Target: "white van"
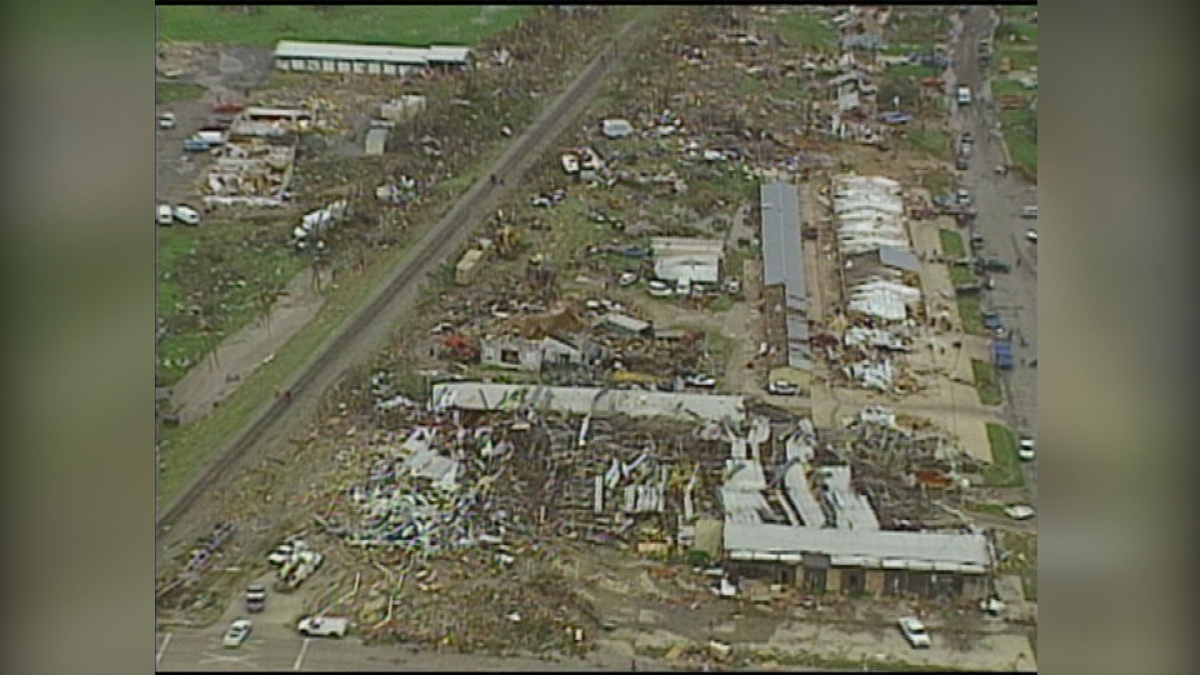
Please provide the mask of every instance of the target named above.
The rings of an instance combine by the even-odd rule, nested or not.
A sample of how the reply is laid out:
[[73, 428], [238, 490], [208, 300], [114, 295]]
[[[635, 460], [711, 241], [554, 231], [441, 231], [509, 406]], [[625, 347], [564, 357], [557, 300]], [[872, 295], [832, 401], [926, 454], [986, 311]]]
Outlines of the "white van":
[[159, 225], [168, 226], [173, 224], [174, 214], [171, 206], [165, 204], [161, 204], [157, 206], [156, 215], [156, 221]]
[[333, 617], [305, 617], [298, 623], [298, 630], [301, 634], [306, 636], [335, 637], [340, 638], [345, 636], [349, 623], [348, 619]]
[[187, 206], [175, 206], [173, 209], [173, 214], [175, 218], [186, 224], [195, 226], [199, 224], [200, 220], [200, 214], [195, 210]]

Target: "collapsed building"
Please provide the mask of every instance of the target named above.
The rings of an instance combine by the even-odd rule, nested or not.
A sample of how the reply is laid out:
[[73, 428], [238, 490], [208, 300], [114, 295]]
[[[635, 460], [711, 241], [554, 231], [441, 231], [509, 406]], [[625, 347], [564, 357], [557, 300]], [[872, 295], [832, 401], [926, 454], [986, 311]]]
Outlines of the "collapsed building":
[[[868, 496], [853, 484], [851, 466], [814, 464], [816, 437], [809, 422], [803, 421], [799, 430], [785, 439], [785, 460], [776, 469], [762, 461], [759, 449], [769, 442], [770, 426], [755, 419], [749, 437], [732, 443], [728, 477], [720, 492], [725, 509], [722, 536], [722, 558], [728, 570], [744, 576], [800, 588], [809, 593], [837, 593], [853, 595], [914, 595], [928, 599], [973, 602], [984, 598], [992, 565], [992, 550], [986, 535], [975, 533], [884, 530]], [[767, 477], [782, 474], [782, 480]]]
[[842, 267], [843, 293], [850, 311], [886, 321], [905, 321], [911, 308], [920, 306], [922, 296], [920, 290], [912, 283], [919, 264], [912, 253], [903, 217], [904, 207], [900, 184], [896, 181], [880, 177], [850, 176], [834, 177], [832, 188], [833, 208]]
[[548, 336], [538, 340], [529, 340], [517, 337], [490, 337], [480, 340], [480, 358], [482, 364], [493, 367], [534, 372], [539, 372], [546, 366], [565, 367], [583, 365], [585, 361], [585, 351], [563, 339]]

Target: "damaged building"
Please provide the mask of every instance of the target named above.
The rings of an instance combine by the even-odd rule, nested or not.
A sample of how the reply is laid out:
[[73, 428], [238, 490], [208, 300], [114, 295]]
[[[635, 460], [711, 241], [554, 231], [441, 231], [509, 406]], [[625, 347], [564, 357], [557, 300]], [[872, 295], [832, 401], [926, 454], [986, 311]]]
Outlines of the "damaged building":
[[564, 367], [585, 365], [584, 351], [564, 340], [547, 336], [540, 340], [529, 340], [513, 337], [491, 337], [480, 340], [480, 356], [482, 364], [493, 367], [534, 372], [539, 372], [546, 366]]
[[720, 282], [721, 264], [724, 254], [724, 242], [720, 240], [666, 237], [653, 237], [650, 246], [653, 254], [655, 275], [658, 279], [683, 284], [716, 284]]
[[903, 321], [909, 317], [910, 309], [920, 307], [922, 296], [916, 278], [919, 262], [911, 249], [904, 219], [904, 207], [900, 184], [896, 181], [880, 177], [850, 176], [834, 177], [832, 186], [833, 206], [841, 262], [841, 279], [848, 310], [886, 321]]
[[808, 294], [804, 265], [804, 255], [802, 245], [799, 198], [795, 186], [781, 181], [763, 182], [760, 188], [761, 208], [761, 236], [763, 256], [763, 284], [769, 318], [768, 336], [777, 336], [770, 340], [778, 351], [787, 351], [787, 370], [772, 374], [772, 381], [780, 380], [807, 387], [812, 364], [809, 341], [808, 308]]
[[744, 576], [801, 588], [806, 593], [911, 596], [955, 602], [977, 601], [985, 596], [992, 567], [992, 552], [987, 536], [974, 533], [883, 530], [869, 496], [854, 487], [850, 465], [814, 465], [816, 437], [809, 422], [802, 423], [800, 430], [785, 439], [786, 459], [777, 469], [761, 462], [759, 449], [770, 441], [771, 426], [756, 418], [746, 439], [733, 439], [726, 480], [720, 491], [725, 513], [722, 536], [722, 557], [728, 569]]

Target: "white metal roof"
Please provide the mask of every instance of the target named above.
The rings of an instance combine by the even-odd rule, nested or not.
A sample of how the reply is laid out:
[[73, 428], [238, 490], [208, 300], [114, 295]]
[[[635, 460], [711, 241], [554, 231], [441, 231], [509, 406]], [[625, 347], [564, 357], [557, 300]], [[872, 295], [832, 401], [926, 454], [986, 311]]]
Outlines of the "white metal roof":
[[333, 60], [378, 62], [414, 66], [427, 66], [430, 62], [443, 63], [465, 63], [470, 50], [466, 47], [440, 46], [421, 48], [324, 42], [310, 42], [283, 40], [276, 45], [275, 58], [306, 59], [329, 59]]
[[742, 523], [731, 527], [728, 522], [724, 530], [724, 547], [733, 559], [769, 559], [782, 555], [812, 553], [829, 555], [834, 566], [886, 567], [900, 569], [927, 569], [940, 571], [985, 572], [991, 563], [986, 536], [979, 534], [824, 529], [817, 527], [795, 527], [783, 525]]
[[454, 407], [473, 410], [513, 410], [525, 405], [562, 412], [581, 414], [619, 413], [634, 416], [664, 416], [740, 423], [744, 418], [744, 398], [737, 396], [631, 390], [609, 390], [593, 387], [550, 387], [496, 384], [476, 382], [455, 382], [433, 385], [433, 399], [438, 407]]
[[710, 254], [724, 257], [724, 241], [717, 239], [711, 239], [680, 237], [652, 237], [650, 241], [650, 248], [655, 256], [665, 256], [691, 254]]

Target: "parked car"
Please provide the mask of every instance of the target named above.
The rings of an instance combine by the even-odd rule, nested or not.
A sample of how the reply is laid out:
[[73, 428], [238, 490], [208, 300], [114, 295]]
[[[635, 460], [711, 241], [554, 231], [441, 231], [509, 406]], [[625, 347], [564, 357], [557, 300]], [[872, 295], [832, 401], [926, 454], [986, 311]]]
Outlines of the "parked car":
[[184, 205], [173, 207], [173, 216], [185, 224], [195, 226], [200, 224], [200, 214], [196, 210]]
[[205, 152], [211, 149], [211, 145], [207, 142], [199, 139], [190, 138], [183, 141], [183, 149], [187, 152]]
[[899, 627], [902, 633], [905, 638], [913, 648], [929, 648], [931, 645], [931, 638], [924, 624], [917, 617], [905, 617], [898, 620]]
[[795, 395], [799, 394], [800, 389], [797, 385], [781, 381], [770, 382], [768, 389], [769, 393], [777, 395]]
[[981, 313], [982, 322], [985, 328], [993, 331], [1002, 330], [1003, 326], [999, 314], [993, 311], [986, 311]]
[[672, 287], [663, 281], [656, 280], [652, 280], [647, 283], [647, 287], [649, 294], [653, 297], [668, 297], [672, 295]]
[[1026, 206], [1022, 209], [1021, 216], [1023, 218], [1032, 219], [1036, 219], [1038, 216], [1038, 207], [1035, 205]]
[[984, 259], [979, 262], [979, 264], [983, 269], [989, 271], [1010, 272], [1011, 268], [1008, 264], [1003, 261], [996, 259]]
[[240, 619], [233, 621], [223, 637], [222, 643], [225, 648], [237, 648], [245, 641], [251, 632], [252, 628], [252, 621], [248, 619]]
[[960, 188], [956, 190], [955, 200], [958, 205], [967, 206], [971, 204], [972, 198], [969, 192], [966, 189]]
[[156, 213], [156, 223], [163, 226], [169, 226], [173, 224], [174, 218], [174, 213], [171, 205], [161, 204], [157, 206]]
[[970, 243], [972, 247], [978, 248], [982, 248], [985, 244], [985, 240], [983, 236], [978, 233], [973, 233], [970, 238]]
[[1035, 440], [1029, 436], [1023, 436], [1020, 441], [1018, 451], [1018, 456], [1021, 461], [1031, 461], [1035, 459], [1036, 455]]
[[247, 610], [254, 613], [261, 612], [265, 609], [266, 597], [266, 586], [256, 584], [247, 587], [245, 600]]
[[1006, 508], [1004, 511], [1006, 515], [1015, 520], [1026, 520], [1031, 518], [1035, 515], [1035, 511], [1032, 507], [1025, 505], [1014, 505]]
[[174, 114], [170, 112], [165, 112], [158, 115], [157, 124], [160, 129], [166, 130], [173, 129], [176, 125], [176, 118]]
[[1028, 228], [1026, 232], [1026, 239], [1035, 244], [1037, 243], [1038, 239], [1038, 235], [1036, 230], [1032, 228]]
[[970, 104], [972, 99], [971, 88], [967, 85], [959, 85], [957, 89], [957, 103], [961, 106]]
[[969, 162], [967, 157], [961, 154], [959, 154], [956, 159], [955, 168], [960, 171], [965, 171], [969, 169]]
[[717, 382], [716, 379], [710, 376], [702, 374], [698, 374], [685, 377], [684, 382], [689, 386], [703, 388], [711, 388], [715, 387]]

